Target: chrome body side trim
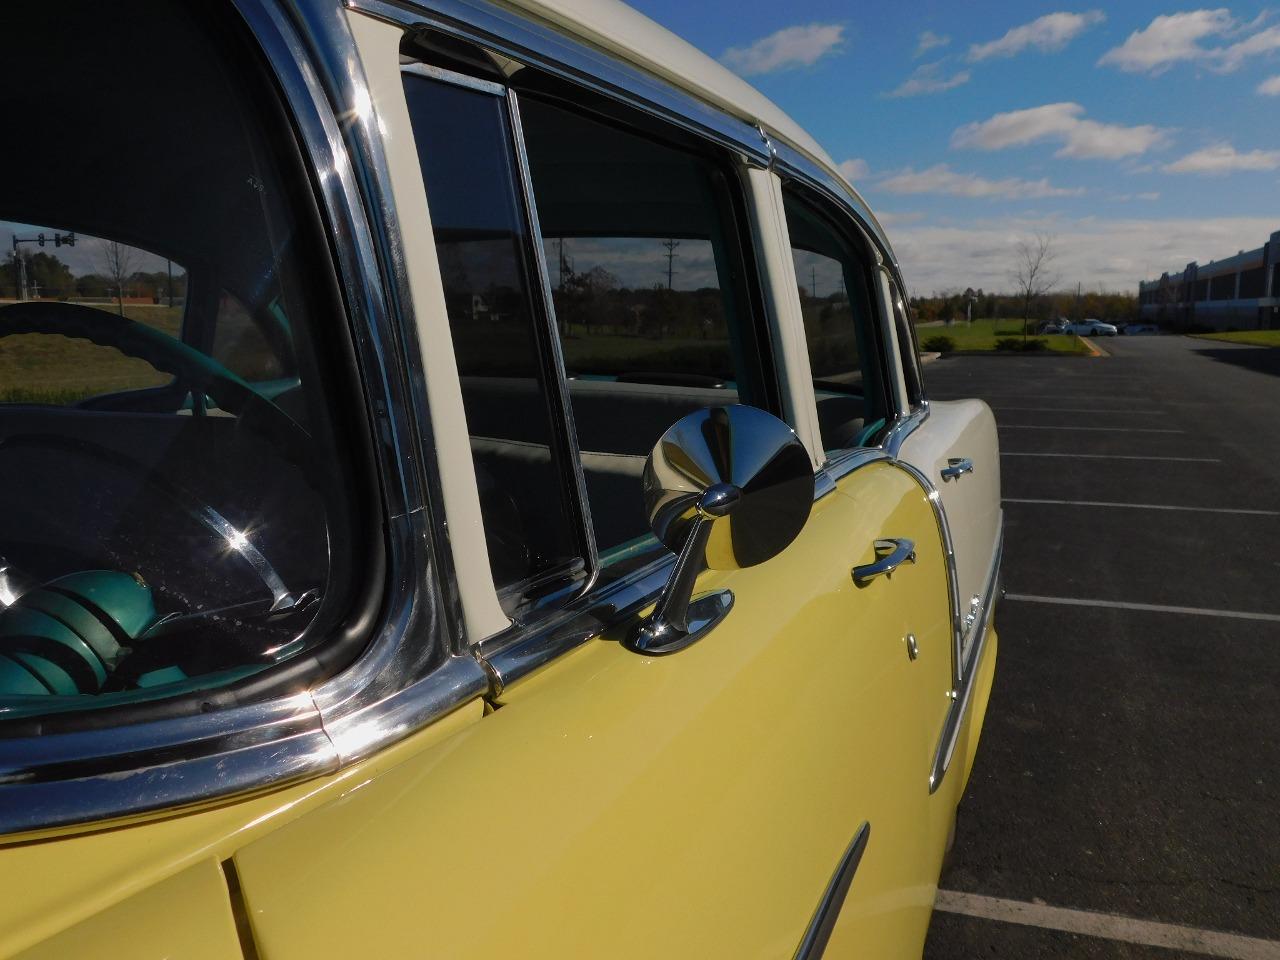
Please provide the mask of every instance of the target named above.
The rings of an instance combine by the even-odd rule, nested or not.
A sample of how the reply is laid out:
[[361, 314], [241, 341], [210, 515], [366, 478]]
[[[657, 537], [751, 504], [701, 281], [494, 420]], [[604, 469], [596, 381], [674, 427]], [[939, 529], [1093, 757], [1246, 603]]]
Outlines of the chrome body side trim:
[[397, 231], [374, 116], [356, 106], [368, 99], [342, 6], [333, 2], [301, 0], [287, 12], [271, 0], [234, 0], [275, 75], [313, 173], [358, 358], [377, 473], [388, 562], [386, 592], [367, 647], [353, 665], [307, 692], [238, 704], [233, 694], [210, 692], [210, 702], [228, 704], [210, 712], [118, 726], [0, 740], [0, 835], [11, 835], [135, 815], [278, 786], [337, 770], [489, 691], [488, 677], [480, 662], [461, 652], [461, 617], [451, 585], [452, 565], [434, 506], [441, 501], [433, 483], [434, 454], [421, 384], [406, 376], [405, 347], [416, 343]]
[[952, 677], [953, 689], [958, 689], [961, 681], [961, 659], [963, 628], [954, 542], [939, 491], [926, 475], [906, 460], [893, 460], [896, 464], [910, 475], [924, 491], [934, 513], [942, 542], [948, 577], [948, 588], [951, 617], [952, 649]]
[[972, 646], [969, 659], [962, 667], [962, 685], [957, 687], [946, 717], [929, 776], [929, 793], [934, 793], [940, 785], [951, 764], [958, 739], [960, 729], [971, 704], [977, 670], [986, 646], [996, 603], [1000, 595], [1000, 575], [1003, 547], [1002, 537], [998, 539], [996, 552], [979, 616], [972, 627], [979, 632]]
[[869, 840], [870, 824], [864, 821], [846, 849], [793, 956], [795, 960], [819, 960], [824, 954], [840, 912]]

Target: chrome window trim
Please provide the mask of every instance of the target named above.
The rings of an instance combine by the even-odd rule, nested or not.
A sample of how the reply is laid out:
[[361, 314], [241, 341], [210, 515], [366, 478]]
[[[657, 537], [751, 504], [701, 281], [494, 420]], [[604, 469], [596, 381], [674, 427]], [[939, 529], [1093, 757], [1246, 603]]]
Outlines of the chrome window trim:
[[400, 72], [422, 77], [426, 79], [436, 80], [497, 96], [506, 96], [507, 88], [501, 84], [442, 68], [422, 62], [415, 62], [401, 65]]
[[137, 815], [275, 787], [335, 771], [489, 691], [488, 675], [473, 657], [461, 651], [461, 618], [456, 595], [448, 591], [452, 569], [433, 507], [441, 501], [433, 483], [434, 454], [421, 383], [414, 383], [403, 358], [415, 335], [387, 174], [371, 113], [350, 109], [365, 91], [341, 5], [302, 0], [287, 12], [270, 0], [234, 0], [276, 78], [315, 179], [359, 363], [382, 504], [388, 556], [387, 592], [368, 646], [351, 666], [311, 690], [202, 714], [107, 728], [0, 740], [0, 835], [11, 835]]
[[644, 111], [727, 148], [764, 168], [771, 160], [753, 121], [741, 120], [597, 48], [588, 45], [555, 28], [485, 0], [348, 0], [349, 8], [402, 27], [425, 25], [455, 37], [471, 41], [516, 61], [570, 81]]
[[529, 242], [541, 305], [542, 334], [549, 347], [553, 369], [551, 373], [558, 416], [555, 426], [560, 431], [557, 439], [569, 461], [567, 465], [573, 479], [573, 496], [576, 515], [570, 518], [575, 524], [586, 566], [584, 581], [573, 591], [574, 598], [589, 593], [599, 574], [600, 566], [598, 549], [572, 404], [565, 360], [556, 317], [554, 301], [524, 135], [517, 92], [507, 88], [506, 98], [526, 224], [530, 234]]
[[960, 729], [969, 710], [975, 685], [977, 666], [981, 661], [989, 635], [995, 607], [1001, 593], [1000, 587], [1003, 541], [1002, 530], [997, 540], [997, 547], [979, 615], [974, 627], [979, 631], [976, 641], [972, 646], [970, 656], [962, 671], [963, 681], [953, 692], [952, 702], [947, 714], [936, 750], [928, 781], [930, 795], [937, 791], [950, 767], [958, 740]]

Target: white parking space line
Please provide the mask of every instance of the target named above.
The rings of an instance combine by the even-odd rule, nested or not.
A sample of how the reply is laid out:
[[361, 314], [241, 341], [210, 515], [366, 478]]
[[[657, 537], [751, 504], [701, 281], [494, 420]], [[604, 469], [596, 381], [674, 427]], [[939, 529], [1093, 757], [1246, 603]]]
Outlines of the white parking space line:
[[1280, 510], [1208, 507], [1116, 502], [1021, 498], [1003, 498], [1004, 503], [1120, 508], [1171, 511], [1200, 512], [1219, 514], [1262, 516], [1280, 516]]
[[1131, 461], [1153, 461], [1199, 463], [1221, 463], [1221, 459], [1213, 458], [1181, 457], [1175, 456], [1119, 455], [1095, 454], [1057, 453], [1025, 452], [1006, 451], [1001, 450], [1001, 456], [1014, 457], [1037, 457], [1079, 459], [1114, 460]]
[[1250, 612], [1190, 607], [1077, 598], [1055, 597], [1010, 593], [1005, 593], [1004, 600], [1047, 604], [1179, 614], [1231, 619], [1237, 619], [1280, 623], [1280, 614]]
[[1111, 408], [1107, 409], [1095, 408], [1063, 407], [1040, 407], [1010, 406], [1000, 405], [996, 412], [1005, 411], [1032, 412], [1063, 413], [1105, 414], [1166, 415], [1168, 411], [1141, 409], [1125, 409]]
[[1179, 429], [1163, 428], [1100, 427], [1096, 426], [1053, 425], [1033, 425], [998, 423], [998, 429], [1004, 430], [1011, 429], [1080, 431], [1097, 432], [1155, 433], [1164, 434], [1183, 434], [1185, 431]]
[[1280, 960], [1280, 942], [1161, 922], [1142, 920], [1123, 916], [944, 890], [938, 890], [935, 910], [972, 917], [1094, 937], [1144, 946], [1158, 947], [1231, 960]]

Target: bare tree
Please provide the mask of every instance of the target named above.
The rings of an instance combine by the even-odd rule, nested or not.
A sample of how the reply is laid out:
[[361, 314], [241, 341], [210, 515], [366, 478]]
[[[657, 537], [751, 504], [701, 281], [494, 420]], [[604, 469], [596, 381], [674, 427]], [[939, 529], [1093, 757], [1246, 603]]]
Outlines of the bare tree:
[[1016, 258], [1011, 278], [1024, 305], [1023, 316], [1023, 338], [1025, 343], [1032, 304], [1055, 287], [1059, 278], [1051, 270], [1056, 254], [1053, 248], [1053, 235], [1037, 233], [1031, 238], [1025, 238], [1019, 241], [1016, 247]]
[[105, 275], [115, 284], [119, 314], [123, 317], [123, 284], [134, 272], [136, 250], [128, 245], [114, 241], [100, 240], [99, 255], [100, 265]]

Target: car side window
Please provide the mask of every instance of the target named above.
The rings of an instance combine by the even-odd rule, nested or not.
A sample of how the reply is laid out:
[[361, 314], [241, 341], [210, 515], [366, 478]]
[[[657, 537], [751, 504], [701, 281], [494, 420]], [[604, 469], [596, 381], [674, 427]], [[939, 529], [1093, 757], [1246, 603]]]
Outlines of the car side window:
[[716, 156], [662, 128], [624, 124], [619, 119], [530, 94], [521, 97], [521, 115], [572, 408], [599, 554], [605, 567], [655, 544], [644, 513], [641, 480], [644, 461], [663, 432], [685, 414], [708, 406], [741, 403], [773, 410], [775, 393], [766, 338], [761, 335], [750, 300], [735, 179], [730, 168]]
[[877, 443], [892, 418], [883, 363], [883, 353], [873, 292], [876, 279], [865, 243], [828, 206], [794, 185], [784, 187], [784, 204], [813, 379], [823, 448], [829, 453]]
[[558, 411], [554, 404], [555, 370], [550, 364], [545, 319], [534, 296], [540, 281], [520, 192], [512, 130], [505, 90], [469, 86], [443, 70], [428, 77], [406, 66], [403, 81], [425, 184], [444, 290], [445, 304], [459, 373], [491, 567], [497, 588], [511, 601], [553, 588], [582, 571], [584, 561], [573, 518], [572, 471], [563, 437], [557, 432]]

